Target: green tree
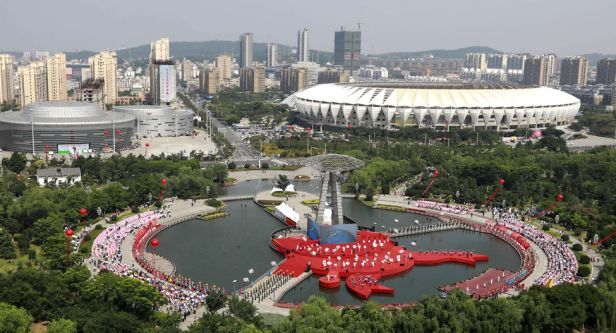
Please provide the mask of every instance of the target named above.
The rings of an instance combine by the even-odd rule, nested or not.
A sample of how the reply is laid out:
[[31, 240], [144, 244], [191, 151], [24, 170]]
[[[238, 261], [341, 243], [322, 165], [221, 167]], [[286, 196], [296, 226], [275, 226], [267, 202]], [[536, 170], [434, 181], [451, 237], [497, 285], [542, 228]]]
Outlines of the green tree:
[[124, 278], [108, 273], [102, 273], [97, 278], [87, 281], [82, 289], [83, 297], [87, 300], [112, 304], [116, 309], [134, 314], [140, 318], [145, 319], [151, 318], [157, 307], [167, 302], [158, 291], [153, 287], [133, 278]]
[[41, 245], [45, 243], [50, 236], [55, 235], [60, 235], [63, 231], [64, 220], [56, 214], [52, 214], [47, 217], [39, 219], [34, 223], [33, 228], [33, 238], [32, 242], [37, 245]]
[[258, 327], [262, 326], [262, 317], [257, 313], [257, 309], [249, 300], [241, 299], [234, 294], [231, 298], [229, 298], [227, 303], [228, 307], [228, 313], [242, 320], [247, 323], [252, 324]]
[[221, 309], [226, 305], [227, 299], [223, 292], [219, 290], [209, 291], [208, 293], [205, 300], [208, 311], [214, 313]]
[[377, 333], [379, 332], [384, 333], [391, 332], [393, 328], [392, 316], [387, 312], [382, 310], [379, 304], [371, 302], [365, 302], [358, 310], [348, 309], [343, 310], [342, 315], [345, 330], [349, 332], [373, 332]]
[[16, 253], [15, 246], [12, 239], [11, 235], [5, 230], [0, 228], [0, 258], [7, 259], [12, 259], [16, 258]]
[[77, 331], [77, 327], [75, 322], [71, 320], [67, 319], [59, 319], [51, 322], [47, 330], [47, 333], [76, 333]]
[[311, 296], [306, 304], [303, 304], [298, 310], [292, 310], [290, 316], [285, 320], [283, 320], [274, 327], [273, 331], [282, 333], [291, 332], [320, 332], [324, 333], [337, 332], [344, 332], [344, 324], [339, 311], [331, 307], [323, 298]]
[[27, 313], [27, 311], [21, 308], [16, 307], [12, 305], [0, 302], [0, 333], [24, 333], [29, 332], [29, 328], [31, 324], [33, 319], [31, 315]]
[[279, 174], [277, 179], [276, 180], [276, 186], [283, 190], [287, 189], [286, 188], [290, 183], [290, 182], [287, 176], [282, 174]]
[[25, 168], [27, 161], [26, 157], [24, 153], [13, 153], [9, 159], [3, 159], [3, 162], [6, 168], [11, 171], [15, 173], [20, 173], [25, 170]]

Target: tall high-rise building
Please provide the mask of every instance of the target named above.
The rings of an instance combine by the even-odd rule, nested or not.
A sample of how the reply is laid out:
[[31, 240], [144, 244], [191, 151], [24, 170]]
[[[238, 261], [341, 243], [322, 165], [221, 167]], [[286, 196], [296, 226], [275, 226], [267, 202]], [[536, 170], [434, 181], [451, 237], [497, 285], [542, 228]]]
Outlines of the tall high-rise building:
[[342, 27], [340, 31], [335, 32], [334, 51], [334, 61], [335, 65], [343, 66], [345, 70], [350, 70], [352, 75], [354, 70], [358, 69], [360, 65], [361, 45], [361, 31], [345, 31]]
[[47, 81], [47, 77], [45, 69], [45, 65], [41, 62], [34, 62], [26, 66], [22, 66], [18, 68], [18, 72], [20, 89], [20, 106], [23, 111], [25, 106], [29, 104], [47, 100], [48, 96]]
[[281, 90], [285, 93], [290, 93], [299, 91], [305, 88], [307, 80], [307, 73], [306, 69], [302, 68], [286, 68], [281, 71], [281, 77], [280, 84]]
[[97, 80], [87, 79], [82, 81], [75, 93], [77, 100], [86, 102], [99, 104], [102, 107], [104, 92], [104, 84], [103, 80]]
[[207, 95], [213, 95], [217, 94], [219, 81], [219, 71], [214, 68], [203, 68], [200, 73], [199, 79], [201, 92]]
[[194, 64], [189, 60], [187, 59], [181, 62], [182, 69], [182, 80], [184, 81], [188, 81], [192, 79], [193, 77], [193, 68]]
[[267, 46], [267, 50], [266, 65], [268, 67], [273, 67], [277, 66], [277, 44], [273, 43], [269, 43]]
[[169, 42], [168, 38], [162, 38], [159, 40], [151, 43], [150, 64], [150, 100], [154, 105], [167, 104], [171, 103], [176, 97], [176, 67], [174, 62], [170, 57]]
[[240, 68], [240, 90], [245, 92], [249, 92], [258, 93], [264, 92], [265, 86], [265, 71], [263, 67], [259, 65], [252, 67]]
[[545, 54], [541, 56], [545, 59], [547, 70], [548, 75], [554, 75], [557, 71], [557, 56], [554, 54]]
[[103, 90], [104, 96], [104, 104], [114, 104], [117, 99], [117, 56], [115, 51], [103, 51], [89, 58], [88, 62], [90, 66], [91, 74], [91, 78], [95, 80], [103, 80], [104, 86]]
[[478, 72], [480, 72], [484, 71], [487, 67], [487, 61], [486, 54], [484, 53], [467, 53], [465, 59], [464, 67], [469, 69], [473, 69]]
[[49, 57], [45, 61], [47, 77], [48, 100], [53, 101], [58, 101], [67, 100], [67, 84], [66, 61], [66, 57], [64, 53], [58, 53]]
[[506, 66], [507, 70], [523, 70], [524, 68], [524, 63], [528, 55], [524, 54], [509, 54], [507, 58], [507, 62]]
[[540, 56], [536, 56], [525, 60], [524, 67], [522, 83], [526, 85], [536, 85], [547, 86], [549, 82], [548, 66], [548, 60], [544, 57]]
[[611, 59], [605, 58], [598, 61], [597, 65], [597, 69], [596, 84], [601, 84], [610, 85], [616, 83], [616, 59]]
[[13, 66], [13, 57], [8, 54], [0, 54], [0, 103], [13, 102], [14, 100], [13, 77], [14, 77]]
[[228, 80], [231, 79], [232, 71], [232, 65], [233, 67], [231, 55], [226, 54], [221, 54], [223, 55], [218, 55], [216, 59], [216, 66], [218, 70], [218, 76], [220, 81]]
[[332, 83], [349, 82], [349, 76], [348, 72], [340, 70], [334, 69], [328, 69], [324, 71], [318, 72], [318, 79], [317, 83], [319, 84], [328, 83]]
[[586, 86], [587, 82], [588, 66], [588, 62], [586, 58], [582, 57], [566, 57], [561, 62], [560, 85], [567, 85]]
[[35, 51], [35, 56], [36, 60], [40, 62], [44, 62], [44, 61], [48, 56], [49, 58], [49, 51]]
[[305, 28], [302, 30], [298, 31], [297, 46], [297, 60], [300, 62], [306, 62], [310, 61], [309, 58], [309, 30]]
[[165, 61], [160, 61], [150, 64], [150, 97], [152, 104], [156, 105], [167, 104], [167, 105], [176, 99], [176, 76], [175, 63], [171, 60], [167, 60]]
[[507, 68], [508, 58], [508, 54], [488, 54], [486, 60], [486, 68], [491, 69], [499, 69], [506, 70]]
[[240, 68], [243, 68], [252, 66], [253, 58], [253, 37], [252, 33], [245, 33], [240, 36], [240, 53], [239, 60]]
[[150, 62], [166, 61], [170, 59], [169, 38], [160, 38], [162, 39], [152, 42], [151, 45]]

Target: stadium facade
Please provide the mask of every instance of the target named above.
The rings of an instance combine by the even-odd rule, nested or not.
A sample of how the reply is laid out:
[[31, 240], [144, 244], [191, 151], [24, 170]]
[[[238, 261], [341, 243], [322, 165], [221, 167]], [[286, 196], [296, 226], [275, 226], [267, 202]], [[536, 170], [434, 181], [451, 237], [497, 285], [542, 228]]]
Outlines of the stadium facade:
[[0, 114], [0, 148], [8, 151], [37, 153], [50, 152], [78, 153], [91, 151], [97, 152], [112, 149], [115, 137], [116, 151], [128, 147], [134, 134], [135, 117], [127, 114], [103, 111], [98, 105], [85, 102], [67, 101], [47, 101], [27, 105], [23, 111], [4, 112]]
[[124, 106], [115, 106], [114, 111], [118, 113], [127, 114], [135, 119], [135, 135], [143, 137], [161, 137], [176, 136], [191, 135], [193, 130], [193, 123], [194, 115], [192, 111], [187, 109], [173, 110], [169, 107], [165, 106], [151, 105], [128, 105]]
[[519, 86], [511, 84], [475, 83], [362, 82], [358, 83], [336, 83], [315, 85], [291, 95], [282, 102], [295, 109], [307, 121], [313, 124], [346, 127], [362, 126], [375, 128], [392, 129], [408, 126], [441, 130], [453, 127], [490, 129], [504, 131], [520, 128], [543, 128], [553, 125], [563, 125], [572, 122], [580, 107], [580, 100], [573, 96], [553, 88], [534, 86]]

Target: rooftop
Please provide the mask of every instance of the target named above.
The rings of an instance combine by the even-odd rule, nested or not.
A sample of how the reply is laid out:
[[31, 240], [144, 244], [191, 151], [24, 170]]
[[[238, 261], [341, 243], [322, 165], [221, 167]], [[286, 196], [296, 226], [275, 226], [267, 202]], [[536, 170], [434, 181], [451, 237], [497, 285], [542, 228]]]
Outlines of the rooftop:
[[43, 169], [38, 169], [37, 172], [36, 176], [39, 177], [58, 177], [77, 176], [81, 176], [81, 172], [80, 168], [47, 168]]

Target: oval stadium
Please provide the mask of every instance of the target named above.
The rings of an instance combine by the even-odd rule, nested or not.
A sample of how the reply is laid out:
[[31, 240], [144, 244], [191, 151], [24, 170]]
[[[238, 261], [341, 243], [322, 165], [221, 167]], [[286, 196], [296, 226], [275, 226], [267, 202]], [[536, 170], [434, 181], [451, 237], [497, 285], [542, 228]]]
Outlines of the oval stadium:
[[541, 86], [519, 86], [511, 84], [476, 83], [436, 83], [360, 82], [358, 83], [334, 83], [311, 86], [288, 97], [283, 102], [296, 110], [308, 123], [351, 128], [357, 126], [387, 129], [394, 129], [406, 126], [444, 130], [452, 127], [489, 129], [503, 131], [513, 130], [519, 128], [542, 128], [570, 123], [580, 108], [580, 99], [559, 90]]
[[0, 147], [5, 150], [16, 152], [30, 152], [39, 153], [50, 151], [74, 153], [70, 150], [101, 152], [107, 146], [109, 150], [113, 145], [114, 135], [117, 150], [130, 146], [130, 140], [133, 135], [135, 117], [123, 113], [105, 112], [95, 104], [85, 102], [67, 101], [47, 101], [27, 105], [23, 111], [3, 112], [0, 116]]

